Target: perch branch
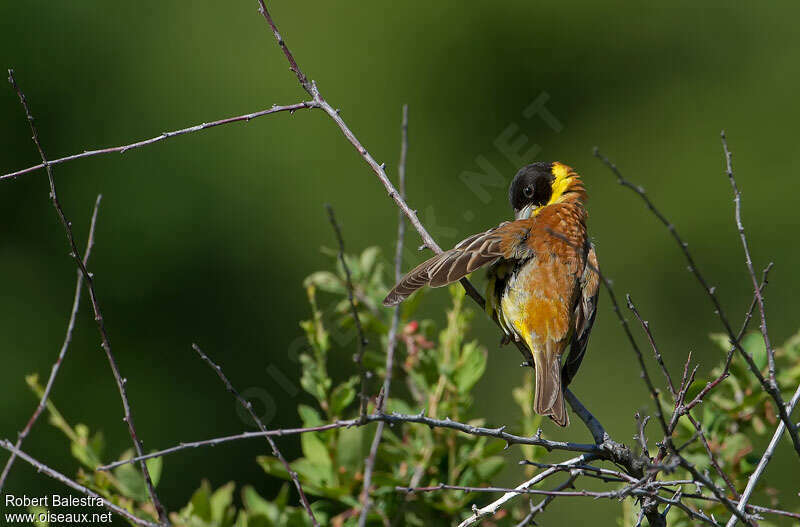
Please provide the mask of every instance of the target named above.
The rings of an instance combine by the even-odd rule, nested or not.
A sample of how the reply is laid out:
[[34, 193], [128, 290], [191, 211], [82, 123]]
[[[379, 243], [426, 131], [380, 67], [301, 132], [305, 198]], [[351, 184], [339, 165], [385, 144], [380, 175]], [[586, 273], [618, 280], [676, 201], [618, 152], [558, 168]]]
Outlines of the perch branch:
[[261, 420], [254, 411], [251, 403], [243, 398], [233, 386], [218, 364], [214, 363], [196, 344], [192, 344], [192, 347], [198, 354], [217, 374], [221, 381], [225, 384], [227, 391], [231, 393], [236, 399], [239, 404], [246, 410], [266, 438], [274, 455], [282, 464], [290, 476], [299, 494], [301, 502], [310, 519], [313, 526], [320, 527], [316, 519], [300, 483], [297, 473], [292, 470], [291, 467], [278, 448], [271, 436], [266, 433], [267, 429]]
[[[143, 454], [142, 444], [136, 431], [126, 391], [126, 380], [121, 376], [113, 354], [94, 286], [94, 278], [85, 265], [75, 241], [71, 223], [67, 218], [63, 210], [58, 197], [52, 168], [46, 157], [38, 136], [38, 132], [26, 98], [22, 90], [18, 86], [14, 77], [13, 70], [9, 69], [9, 81], [15, 90], [19, 98], [32, 132], [32, 139], [39, 153], [47, 172], [50, 188], [50, 199], [65, 230], [69, 246], [71, 250], [70, 255], [75, 261], [87, 287], [95, 318], [102, 341], [102, 347], [106, 355], [113, 373], [123, 405], [124, 417], [138, 457]], [[148, 469], [145, 463], [141, 461], [140, 468], [144, 477], [148, 493], [154, 506], [157, 511], [160, 523], [170, 525], [166, 512], [157, 495]]]
[[[81, 294], [83, 286], [83, 275], [76, 269], [76, 283], [73, 301], [65, 336], [57, 358], [51, 368], [51, 372], [40, 400], [36, 408], [23, 429], [19, 434], [15, 445], [15, 449], [21, 449], [23, 442], [45, 408], [48, 399], [56, 378], [71, 342], [76, 320], [80, 305]], [[93, 210], [86, 247], [83, 258], [83, 265], [87, 266], [94, 243], [95, 229], [99, 205], [102, 196], [98, 195]], [[12, 452], [0, 476], [0, 494], [17, 455]]]
[[224, 443], [267, 436], [285, 436], [365, 425], [371, 423], [384, 422], [391, 425], [406, 423], [425, 425], [431, 428], [443, 428], [455, 430], [467, 434], [498, 439], [510, 445], [527, 445], [540, 446], [549, 451], [560, 450], [595, 454], [604, 457], [608, 457], [602, 445], [565, 442], [548, 440], [535, 436], [531, 437], [515, 435], [505, 432], [506, 427], [491, 428], [479, 427], [445, 418], [436, 419], [425, 416], [424, 412], [419, 414], [375, 413], [367, 415], [364, 421], [359, 418], [338, 421], [318, 426], [301, 428], [268, 430], [256, 432], [249, 432], [199, 441], [182, 443], [173, 447], [137, 457], [118, 461], [97, 468], [97, 470], [110, 470], [121, 465], [164, 456], [184, 450], [201, 447], [212, 447]]

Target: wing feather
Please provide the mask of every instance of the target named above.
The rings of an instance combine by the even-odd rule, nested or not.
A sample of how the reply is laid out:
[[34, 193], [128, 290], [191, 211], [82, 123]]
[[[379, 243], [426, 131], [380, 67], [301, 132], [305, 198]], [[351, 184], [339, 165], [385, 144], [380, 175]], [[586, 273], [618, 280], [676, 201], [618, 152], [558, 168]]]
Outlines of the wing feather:
[[581, 280], [581, 290], [575, 306], [574, 317], [575, 322], [573, 338], [570, 346], [570, 350], [562, 369], [562, 382], [565, 387], [572, 381], [580, 366], [586, 352], [589, 336], [595, 320], [599, 288], [599, 277], [597, 273], [598, 265], [594, 244], [589, 244], [586, 262]]
[[426, 285], [433, 287], [440, 287], [457, 281], [474, 271], [501, 258], [511, 258], [521, 254], [525, 254], [531, 250], [522, 247], [533, 224], [532, 220], [518, 220], [511, 222], [505, 222], [490, 230], [470, 236], [458, 244], [452, 249], [435, 256], [419, 265], [403, 277], [384, 299], [384, 305], [389, 306], [395, 305], [403, 301], [415, 291]]

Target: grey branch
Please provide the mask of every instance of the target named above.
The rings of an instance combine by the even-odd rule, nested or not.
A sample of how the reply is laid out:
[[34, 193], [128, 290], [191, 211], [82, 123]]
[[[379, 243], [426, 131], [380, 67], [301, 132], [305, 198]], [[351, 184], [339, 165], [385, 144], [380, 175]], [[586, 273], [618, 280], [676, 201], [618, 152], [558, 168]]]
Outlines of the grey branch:
[[227, 389], [236, 399], [239, 403], [249, 414], [262, 433], [261, 436], [266, 438], [270, 446], [274, 456], [280, 461], [290, 476], [299, 494], [301, 502], [314, 527], [320, 527], [311, 509], [310, 504], [301, 486], [297, 473], [292, 470], [290, 465], [280, 451], [261, 420], [253, 410], [252, 405], [249, 401], [245, 400], [233, 386], [223, 372], [220, 366], [211, 360], [196, 344], [192, 344], [192, 347], [199, 355], [216, 373]]
[[639, 196], [648, 208], [667, 229], [678, 245], [688, 263], [689, 271], [694, 275], [713, 305], [716, 313], [730, 340], [747, 363], [751, 371], [774, 401], [777, 412], [789, 431], [795, 449], [800, 456], [800, 441], [796, 428], [787, 415], [784, 401], [779, 388], [763, 376], [751, 355], [744, 350], [734, 332], [716, 293], [716, 289], [710, 286], [696, 264], [686, 242], [679, 235], [675, 227], [660, 210], [656, 208], [643, 188], [634, 184], [622, 176], [617, 166], [595, 148], [594, 154], [615, 176], [619, 184], [629, 189]]
[[[71, 223], [67, 218], [59, 201], [52, 166], [48, 161], [39, 139], [38, 132], [26, 98], [22, 90], [18, 86], [14, 77], [13, 70], [9, 69], [9, 81], [15, 90], [19, 98], [32, 132], [32, 139], [39, 153], [47, 172], [50, 188], [50, 199], [64, 228], [71, 251], [70, 255], [74, 260], [83, 278], [88, 291], [96, 322], [102, 341], [102, 347], [109, 363], [118, 388], [124, 411], [124, 418], [136, 452], [139, 457], [143, 454], [142, 445], [136, 431], [126, 390], [126, 379], [121, 376], [112, 351], [110, 342], [95, 290], [93, 274], [90, 273], [84, 263], [74, 238]], [[145, 463], [141, 461], [140, 465], [149, 495], [158, 514], [160, 522], [165, 525], [169, 525], [167, 513], [158, 498], [148, 469]]]
[[354, 287], [350, 270], [345, 258], [345, 247], [341, 229], [336, 219], [333, 208], [330, 204], [326, 204], [326, 208], [329, 218], [337, 239], [339, 249], [338, 254], [338, 258], [346, 277], [346, 288], [351, 311], [358, 336], [358, 349], [356, 354], [354, 360], [358, 367], [361, 380], [361, 384], [359, 400], [360, 415], [362, 419], [367, 415], [367, 405], [366, 384], [367, 386], [368, 373], [363, 363], [363, 358], [368, 341], [365, 335], [355, 301], [354, 294]]
[[[385, 422], [379, 422], [365, 463], [364, 479], [361, 497], [362, 508], [359, 518], [359, 527], [364, 527], [372, 504], [370, 493], [372, 477], [379, 447], [385, 426]], [[393, 307], [391, 323], [388, 336], [384, 383], [378, 400], [377, 411], [383, 412], [386, 402], [389, 398], [393, 371], [394, 355], [397, 344], [397, 336], [400, 317], [400, 305]], [[401, 198], [405, 199], [405, 179], [408, 144], [408, 105], [403, 105], [402, 110], [400, 159], [398, 165], [398, 185]], [[405, 218], [401, 211], [398, 211], [398, 218], [397, 239], [395, 255], [395, 282], [399, 281], [402, 276], [402, 260], [405, 232]]]
[[[80, 271], [76, 270], [77, 277], [72, 306], [64, 339], [58, 355], [53, 365], [43, 393], [36, 408], [18, 437], [15, 448], [20, 450], [23, 442], [45, 408], [54, 383], [67, 352], [71, 342], [76, 320], [80, 305], [81, 294], [83, 287], [83, 276]], [[95, 229], [98, 211], [102, 196], [98, 194], [93, 210], [85, 252], [82, 260], [84, 265], [87, 266], [94, 243]], [[0, 495], [11, 468], [17, 455], [13, 451], [0, 475]]]
[[281, 112], [288, 112], [292, 115], [296, 110], [318, 108], [314, 102], [301, 102], [296, 104], [281, 106], [274, 105], [268, 109], [190, 126], [182, 129], [165, 132], [153, 137], [128, 144], [112, 147], [88, 150], [45, 162], [27, 168], [1, 175], [0, 180], [13, 179], [21, 175], [37, 171], [48, 165], [55, 165], [83, 158], [113, 153], [123, 154], [127, 151], [151, 145], [165, 140], [174, 137], [192, 133], [223, 125], [240, 122], [246, 122], [264, 116]]

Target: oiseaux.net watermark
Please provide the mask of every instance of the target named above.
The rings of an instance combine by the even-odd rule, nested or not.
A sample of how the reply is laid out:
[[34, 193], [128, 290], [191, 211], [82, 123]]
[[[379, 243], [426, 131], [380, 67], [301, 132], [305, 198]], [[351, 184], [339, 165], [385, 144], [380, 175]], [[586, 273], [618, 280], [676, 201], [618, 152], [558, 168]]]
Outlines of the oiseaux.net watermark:
[[77, 526], [86, 525], [107, 524], [112, 522], [112, 513], [104, 509], [103, 502], [99, 497], [53, 494], [32, 496], [26, 495], [5, 494], [2, 498], [3, 509], [2, 513], [3, 525], [73, 525]]

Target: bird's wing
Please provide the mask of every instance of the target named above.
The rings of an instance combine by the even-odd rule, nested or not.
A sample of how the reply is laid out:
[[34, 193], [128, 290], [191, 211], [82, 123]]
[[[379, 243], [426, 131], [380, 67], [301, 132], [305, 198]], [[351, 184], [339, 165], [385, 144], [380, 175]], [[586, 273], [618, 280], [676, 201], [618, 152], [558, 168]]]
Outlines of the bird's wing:
[[519, 220], [503, 223], [492, 229], [469, 237], [461, 242], [452, 249], [435, 256], [421, 264], [404, 276], [388, 294], [383, 303], [387, 306], [399, 304], [414, 292], [424, 286], [440, 287], [459, 280], [475, 270], [500, 258], [520, 258], [528, 256], [531, 251], [525, 243], [530, 232], [533, 220]]
[[563, 365], [562, 372], [562, 381], [564, 388], [568, 385], [577, 373], [586, 352], [589, 337], [595, 319], [599, 288], [598, 264], [594, 246], [590, 244], [581, 281], [581, 287], [574, 311], [574, 331], [569, 353]]

